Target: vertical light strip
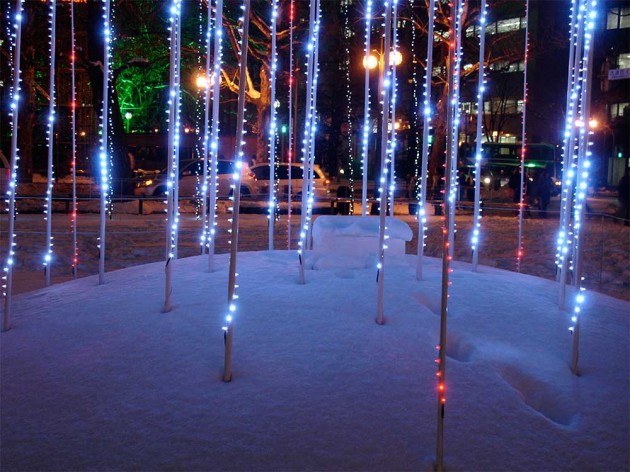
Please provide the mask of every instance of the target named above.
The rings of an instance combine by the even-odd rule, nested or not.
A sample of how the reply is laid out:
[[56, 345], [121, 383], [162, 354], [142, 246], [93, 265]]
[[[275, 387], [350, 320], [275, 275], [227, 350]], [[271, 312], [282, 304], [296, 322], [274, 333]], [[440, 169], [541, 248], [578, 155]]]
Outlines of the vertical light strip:
[[370, 72], [369, 63], [371, 43], [371, 30], [372, 10], [373, 4], [372, 0], [367, 0], [367, 8], [365, 22], [365, 54], [363, 62], [365, 70], [364, 95], [364, 114], [362, 140], [362, 207], [362, 216], [367, 216], [367, 197], [368, 175], [368, 158], [370, 127], [370, 97], [369, 76]]
[[317, 24], [319, 9], [319, 0], [310, 0], [309, 27], [309, 40], [307, 46], [307, 69], [306, 76], [307, 80], [306, 91], [306, 110], [304, 135], [303, 139], [302, 156], [303, 163], [302, 167], [303, 171], [301, 217], [300, 232], [300, 239], [298, 245], [299, 273], [299, 283], [305, 284], [305, 276], [304, 269], [308, 232], [310, 220], [307, 209], [308, 207], [309, 193], [310, 159], [311, 151], [314, 147], [314, 137], [313, 133], [315, 120], [315, 73], [317, 49], [316, 46], [318, 35]]
[[162, 312], [169, 312], [172, 308], [171, 302], [172, 286], [172, 266], [176, 255], [178, 219], [178, 198], [177, 183], [179, 179], [179, 171], [178, 167], [179, 153], [179, 82], [180, 78], [179, 47], [181, 27], [181, 0], [174, 0], [170, 10], [169, 26], [170, 34], [170, 67], [169, 104], [168, 162], [167, 193], [166, 261], [165, 272], [165, 300]]
[[523, 218], [526, 207], [525, 202], [525, 193], [524, 189], [525, 177], [525, 162], [527, 149], [526, 130], [527, 88], [527, 77], [529, 46], [529, 0], [526, 0], [525, 7], [525, 24], [526, 22], [525, 35], [524, 66], [523, 79], [523, 97], [522, 124], [520, 166], [520, 188], [519, 211], [519, 220], [517, 246], [517, 255], [516, 268], [517, 272], [521, 272], [521, 263], [524, 251], [523, 244]]
[[288, 162], [288, 179], [287, 202], [287, 250], [291, 250], [291, 222], [292, 210], [291, 206], [292, 200], [291, 196], [292, 190], [292, 183], [291, 179], [292, 175], [293, 151], [294, 139], [293, 114], [293, 86], [294, 82], [293, 51], [293, 32], [294, 10], [294, 0], [291, 0], [289, 10], [289, 26], [290, 30], [289, 35], [289, 79], [288, 102], [288, 154], [287, 158]]
[[431, 99], [432, 87], [433, 49], [433, 43], [435, 16], [435, 0], [429, 0], [428, 15], [427, 54], [425, 73], [423, 112], [423, 130], [421, 164], [422, 165], [418, 218], [419, 225], [418, 232], [418, 257], [416, 271], [416, 276], [417, 280], [422, 280], [423, 276], [423, 262], [427, 223], [426, 214], [427, 216], [426, 198], [428, 183], [428, 163], [430, 156], [429, 130], [431, 121], [432, 113]]
[[52, 197], [54, 181], [53, 163], [54, 126], [56, 109], [55, 84], [56, 33], [56, 0], [50, 0], [49, 10], [50, 34], [50, 57], [49, 80], [49, 103], [47, 133], [47, 178], [46, 199], [44, 208], [44, 212], [46, 224], [46, 250], [44, 258], [45, 285], [50, 286], [51, 271], [51, 267], [53, 255], [52, 218]]
[[208, 269], [210, 272], [214, 271], [214, 258], [217, 222], [216, 221], [217, 179], [217, 168], [219, 145], [219, 129], [220, 121], [219, 117], [220, 103], [220, 90], [222, 59], [223, 26], [222, 22], [223, 10], [223, 0], [216, 0], [215, 9], [213, 66], [212, 99], [212, 125], [210, 151], [211, 151], [210, 184], [210, 193], [208, 227]]
[[398, 0], [392, 0], [393, 5], [392, 32], [392, 55], [391, 52], [389, 62], [384, 65], [391, 68], [391, 73], [391, 134], [389, 152], [389, 189], [388, 187], [390, 215], [395, 215], [395, 188], [396, 184], [395, 157], [397, 145], [396, 138], [396, 113], [397, 91], [397, 77], [396, 68], [398, 64], [396, 63], [400, 53], [398, 49], [398, 43], [397, 38], [398, 34], [397, 21], [398, 23], [397, 14]]
[[584, 61], [584, 41], [587, 0], [580, 0], [577, 15], [577, 31], [573, 64], [568, 64], [572, 71], [572, 75], [570, 99], [571, 103], [566, 115], [565, 128], [565, 139], [563, 149], [564, 154], [563, 161], [563, 181], [561, 197], [561, 227], [558, 237], [558, 249], [557, 257], [559, 274], [558, 279], [560, 284], [559, 299], [559, 309], [565, 309], [566, 295], [566, 287], [569, 269], [570, 249], [572, 234], [571, 223], [571, 214], [573, 202], [573, 192], [576, 170], [575, 135], [576, 129], [575, 124], [579, 101], [581, 96], [580, 92], [582, 85], [581, 65]]
[[211, 76], [211, 57], [212, 23], [212, 12], [211, 1], [208, 1], [207, 16], [207, 22], [205, 34], [206, 54], [204, 92], [204, 108], [203, 139], [203, 173], [201, 185], [202, 205], [201, 217], [202, 225], [202, 231], [200, 239], [200, 251], [203, 255], [208, 245], [208, 232], [209, 228], [208, 223], [208, 183], [210, 164], [210, 122], [210, 106], [212, 81]]
[[7, 257], [4, 268], [4, 307], [2, 331], [7, 331], [10, 327], [10, 321], [12, 305], [12, 277], [16, 244], [15, 239], [15, 195], [17, 187], [17, 175], [19, 156], [19, 150], [17, 146], [19, 108], [21, 85], [21, 43], [24, 0], [18, 0], [14, 19], [15, 39], [13, 66], [13, 83], [11, 109], [11, 159], [10, 166], [11, 172], [9, 186], [7, 193], [9, 207], [8, 212], [8, 240]]
[[344, 21], [343, 34], [345, 42], [345, 54], [344, 61], [346, 80], [346, 107], [345, 124], [347, 128], [347, 153], [348, 163], [346, 167], [341, 169], [340, 173], [348, 172], [348, 177], [350, 193], [347, 197], [350, 197], [349, 208], [349, 214], [354, 214], [354, 165], [355, 159], [353, 145], [353, 118], [352, 97], [351, 76], [350, 72], [351, 62], [351, 57], [350, 46], [352, 35], [352, 30], [350, 24], [350, 14], [349, 10], [350, 0], [342, 0], [342, 9]]
[[71, 163], [72, 171], [72, 211], [71, 216], [73, 248], [72, 253], [72, 272], [75, 280], [78, 276], [78, 253], [77, 230], [77, 215], [78, 211], [77, 202], [76, 179], [76, 167], [77, 163], [76, 148], [76, 50], [75, 37], [74, 14], [74, 1], [70, 1], [71, 43], [71, 119], [72, 149], [71, 153], [72, 159]]
[[596, 17], [596, 0], [591, 0], [589, 9], [585, 13], [587, 20], [585, 36], [585, 59], [583, 63], [583, 71], [584, 79], [581, 96], [582, 105], [581, 110], [580, 131], [575, 199], [574, 215], [573, 265], [575, 296], [572, 320], [573, 326], [570, 328], [573, 334], [571, 370], [573, 374], [578, 375], [580, 320], [580, 315], [585, 298], [584, 293], [581, 257], [581, 248], [582, 220], [584, 215], [588, 185], [591, 153], [589, 149], [590, 141], [590, 132], [588, 126], [590, 114], [590, 99], [593, 69], [594, 29], [594, 21]]
[[277, 109], [275, 105], [276, 97], [277, 57], [277, 30], [278, 0], [272, 0], [271, 23], [271, 72], [270, 76], [271, 88], [271, 95], [270, 99], [271, 103], [269, 135], [269, 155], [270, 173], [268, 213], [268, 226], [269, 248], [271, 252], [274, 248], [274, 230], [277, 206], [275, 192], [275, 177], [276, 149], [277, 113]]
[[451, 206], [456, 203], [451, 197], [452, 179], [446, 175], [452, 167], [452, 161], [456, 154], [454, 149], [456, 142], [452, 135], [457, 133], [457, 129], [454, 124], [456, 114], [454, 109], [458, 108], [457, 91], [455, 87], [456, 73], [458, 73], [455, 63], [457, 61], [459, 40], [456, 36], [462, 32], [456, 24], [461, 13], [460, 0], [453, 0], [451, 4], [450, 23], [450, 53], [448, 57], [449, 64], [448, 71], [448, 88], [450, 96], [447, 106], [447, 135], [446, 139], [447, 147], [445, 167], [444, 219], [443, 232], [442, 275], [440, 325], [437, 366], [437, 427], [436, 450], [436, 470], [440, 472], [444, 471], [444, 425], [446, 394], [446, 354], [448, 306], [450, 280], [450, 265], [452, 257], [449, 250], [451, 238], [450, 234], [453, 230]]
[[380, 325], [385, 324], [384, 311], [384, 261], [386, 246], [386, 223], [388, 176], [387, 164], [389, 149], [389, 139], [388, 125], [390, 109], [390, 92], [393, 87], [392, 80], [392, 70], [390, 66], [392, 25], [392, 4], [388, 0], [384, 1], [385, 12], [383, 65], [380, 69], [381, 74], [380, 78], [382, 98], [381, 135], [381, 147], [380, 151], [381, 157], [379, 196], [379, 241], [378, 245], [379, 253], [379, 260], [377, 266], [377, 311], [376, 322]]
[[481, 226], [480, 222], [482, 209], [481, 208], [480, 192], [482, 175], [481, 172], [481, 164], [483, 155], [482, 140], [483, 107], [483, 103], [485, 88], [485, 30], [487, 18], [487, 9], [486, 0], [482, 0], [480, 9], [479, 30], [480, 43], [479, 50], [478, 85], [477, 94], [477, 112], [476, 135], [475, 163], [474, 180], [475, 184], [474, 203], [473, 225], [471, 241], [472, 255], [472, 271], [477, 271], [479, 255], [480, 231]]
[[103, 75], [103, 105], [101, 121], [101, 146], [99, 156], [100, 178], [100, 214], [99, 259], [99, 286], [105, 283], [105, 253], [106, 247], [105, 243], [106, 217], [108, 196], [110, 192], [109, 159], [108, 153], [109, 149], [108, 133], [109, 115], [110, 50], [111, 34], [111, 25], [110, 21], [111, 7], [110, 0], [104, 0], [103, 8], [104, 12], [103, 16], [104, 20], [104, 50], [103, 54], [104, 58]]
[[448, 233], [449, 237], [449, 256], [452, 258], [454, 254], [454, 246], [456, 229], [455, 216], [456, 203], [458, 195], [457, 162], [458, 164], [460, 111], [459, 105], [461, 88], [461, 64], [463, 55], [461, 37], [464, 4], [462, 0], [459, 4], [457, 11], [455, 41], [456, 46], [454, 52], [453, 93], [451, 99], [452, 106], [451, 111], [453, 115], [452, 125], [453, 127], [451, 150], [453, 154], [451, 161], [451, 166], [445, 169], [445, 178], [448, 172], [448, 177], [451, 181], [450, 186], [450, 192], [445, 194], [445, 198], [450, 199], [452, 204], [449, 207], [451, 213], [448, 220], [451, 227]]
[[233, 203], [231, 227], [232, 239], [230, 250], [228, 290], [228, 313], [225, 320], [226, 324], [224, 328], [225, 336], [225, 356], [223, 381], [230, 382], [232, 378], [232, 369], [233, 319], [236, 312], [238, 295], [236, 293], [237, 288], [236, 279], [238, 275], [236, 271], [239, 228], [240, 184], [241, 171], [243, 163], [243, 146], [246, 81], [247, 77], [247, 65], [250, 11], [250, 0], [245, 0], [242, 7], [243, 11], [241, 33], [239, 67], [239, 83], [236, 130], [235, 163], [235, 170], [233, 176]]

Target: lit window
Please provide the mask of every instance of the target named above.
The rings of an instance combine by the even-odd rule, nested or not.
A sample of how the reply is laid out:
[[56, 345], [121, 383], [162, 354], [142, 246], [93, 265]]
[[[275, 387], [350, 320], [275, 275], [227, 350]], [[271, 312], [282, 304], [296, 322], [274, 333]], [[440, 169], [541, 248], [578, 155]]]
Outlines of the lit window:
[[630, 103], [626, 102], [622, 102], [624, 103], [619, 103], [611, 104], [610, 107], [610, 115], [611, 119], [614, 119], [619, 117], [623, 117], [625, 109], [629, 107], [630, 107]]
[[497, 33], [504, 33], [521, 29], [521, 18], [509, 18], [511, 19], [499, 20], [497, 23]]
[[619, 69], [623, 69], [630, 68], [630, 54], [626, 53], [619, 55], [617, 61], [617, 65]]
[[606, 26], [607, 29], [615, 29], [630, 28], [630, 7], [614, 7], [608, 10]]

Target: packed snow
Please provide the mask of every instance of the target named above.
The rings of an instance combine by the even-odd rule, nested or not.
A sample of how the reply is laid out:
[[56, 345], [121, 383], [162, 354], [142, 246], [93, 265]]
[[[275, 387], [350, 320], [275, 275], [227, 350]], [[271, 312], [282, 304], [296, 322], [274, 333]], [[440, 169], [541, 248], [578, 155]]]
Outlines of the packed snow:
[[[434, 463], [437, 407], [435, 362], [440, 320], [441, 260], [426, 257], [423, 282], [415, 279], [416, 257], [402, 254], [384, 269], [386, 325], [376, 325], [376, 269], [347, 267], [306, 271], [306, 285], [299, 284], [297, 252], [281, 250], [238, 253], [238, 308], [234, 319], [233, 381], [222, 382], [224, 354], [223, 326], [227, 308], [228, 254], [216, 256], [216, 272], [207, 272], [207, 254], [174, 261], [173, 311], [164, 314], [164, 262], [153, 263], [107, 273], [104, 286], [91, 276], [15, 296], [11, 330], [1, 334], [2, 401], [0, 466], [7, 470], [431, 470]], [[589, 291], [581, 314], [580, 377], [570, 373], [571, 339], [569, 314], [557, 309], [557, 284], [552, 281], [484, 266], [474, 273], [466, 262], [454, 262], [450, 291], [446, 375], [445, 458], [447, 470], [629, 470], [630, 419], [629, 303]]]

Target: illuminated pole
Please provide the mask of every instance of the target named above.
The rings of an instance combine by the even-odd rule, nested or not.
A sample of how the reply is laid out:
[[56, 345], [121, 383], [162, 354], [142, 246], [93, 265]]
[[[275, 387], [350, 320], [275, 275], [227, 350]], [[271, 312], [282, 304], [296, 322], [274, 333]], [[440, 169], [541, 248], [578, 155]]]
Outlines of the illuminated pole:
[[426, 216], [427, 212], [426, 203], [426, 197], [428, 182], [429, 138], [429, 130], [431, 119], [431, 104], [433, 49], [433, 41], [435, 17], [435, 0], [429, 0], [428, 17], [427, 50], [427, 56], [425, 72], [424, 97], [423, 108], [423, 128], [422, 147], [421, 166], [422, 164], [421, 177], [420, 196], [418, 220], [419, 224], [418, 235], [418, 257], [416, 271], [416, 276], [417, 280], [422, 280], [423, 276], [423, 261], [426, 232]]
[[275, 182], [275, 162], [276, 126], [277, 111], [275, 106], [276, 96], [277, 55], [276, 41], [277, 39], [277, 28], [278, 0], [272, 0], [271, 27], [271, 33], [272, 37], [271, 46], [271, 75], [270, 79], [271, 85], [271, 101], [269, 139], [270, 137], [269, 152], [270, 173], [269, 194], [269, 225], [268, 227], [269, 247], [270, 252], [274, 249], [274, 229], [276, 213]]
[[291, 177], [291, 173], [293, 158], [294, 132], [293, 127], [293, 82], [294, 78], [293, 61], [293, 31], [294, 9], [294, 1], [291, 0], [290, 4], [289, 15], [289, 75], [288, 106], [288, 132], [289, 136], [288, 151], [288, 171], [287, 210], [287, 250], [291, 250], [291, 216], [292, 212], [291, 205], [291, 194], [292, 190]]
[[21, 73], [21, 40], [23, 13], [24, 0], [18, 0], [16, 8], [15, 23], [14, 22], [15, 32], [15, 53], [13, 75], [13, 84], [11, 110], [12, 121], [11, 124], [11, 160], [10, 164], [11, 172], [9, 187], [7, 194], [9, 203], [8, 216], [8, 240], [7, 257], [4, 269], [5, 274], [4, 297], [4, 307], [2, 331], [9, 331], [12, 303], [12, 275], [15, 253], [14, 249], [16, 244], [14, 231], [15, 217], [15, 195], [17, 187], [17, 175], [19, 155], [19, 151], [17, 144], [18, 125]]
[[108, 196], [110, 189], [109, 183], [108, 150], [109, 144], [108, 140], [109, 104], [110, 51], [111, 31], [111, 25], [110, 21], [111, 7], [110, 0], [104, 0], [104, 54], [103, 77], [103, 106], [101, 124], [101, 147], [99, 155], [101, 185], [100, 192], [100, 227], [99, 250], [99, 285], [104, 284], [105, 270], [105, 252], [106, 248], [105, 239], [107, 203]]
[[202, 210], [201, 214], [202, 226], [202, 231], [200, 245], [200, 253], [204, 254], [208, 241], [209, 236], [208, 215], [207, 203], [208, 195], [208, 181], [210, 165], [209, 163], [210, 157], [210, 126], [209, 122], [210, 118], [211, 82], [211, 37], [212, 25], [211, 2], [208, 2], [206, 36], [206, 56], [204, 90], [204, 128], [203, 151], [203, 173], [201, 191], [202, 189]]
[[305, 126], [302, 151], [303, 169], [302, 198], [301, 213], [300, 238], [298, 250], [299, 266], [299, 283], [304, 284], [305, 280], [304, 265], [307, 246], [307, 237], [308, 233], [310, 216], [308, 215], [309, 181], [310, 156], [315, 144], [313, 135], [315, 114], [315, 73], [317, 49], [316, 46], [318, 36], [317, 21], [317, 16], [319, 12], [319, 0], [311, 0], [310, 6], [309, 27], [309, 42], [307, 47], [308, 53], [307, 62], [306, 109]]
[[172, 308], [171, 302], [172, 284], [172, 266], [176, 256], [175, 252], [177, 243], [176, 237], [177, 231], [177, 190], [176, 183], [179, 177], [178, 161], [179, 135], [179, 52], [179, 46], [181, 26], [181, 0], [174, 0], [170, 13], [170, 76], [169, 101], [168, 164], [167, 199], [166, 257], [165, 276], [165, 300], [162, 312], [169, 312]]
[[379, 82], [381, 83], [382, 96], [381, 145], [380, 153], [381, 160], [379, 197], [379, 261], [377, 265], [377, 311], [376, 322], [380, 325], [385, 324], [384, 313], [384, 259], [386, 246], [385, 242], [388, 180], [387, 169], [387, 162], [389, 150], [388, 134], [388, 121], [390, 109], [390, 90], [393, 85], [391, 81], [392, 74], [390, 66], [390, 60], [392, 20], [392, 4], [388, 1], [384, 1], [385, 11], [384, 44], [384, 55], [383, 62], [384, 66], [380, 70]]
[[582, 118], [580, 124], [580, 135], [579, 144], [574, 216], [573, 266], [574, 276], [574, 284], [576, 295], [572, 319], [573, 325], [571, 329], [573, 334], [571, 369], [573, 374], [578, 375], [580, 320], [580, 314], [584, 300], [584, 292], [582, 272], [581, 254], [582, 246], [581, 242], [582, 224], [586, 202], [586, 197], [588, 186], [590, 160], [588, 123], [590, 114], [590, 99], [592, 80], [593, 66], [592, 62], [593, 58], [594, 26], [596, 0], [590, 2], [591, 8], [588, 14], [588, 22], [585, 40], [586, 58], [583, 66], [585, 78], [582, 89]]
[[56, 0], [51, 0], [50, 5], [49, 19], [50, 23], [50, 57], [49, 80], [49, 102], [47, 136], [48, 153], [47, 168], [47, 182], [45, 212], [46, 228], [46, 252], [44, 257], [45, 277], [45, 285], [50, 286], [52, 256], [53, 258], [52, 215], [52, 204], [53, 182], [54, 177], [53, 170], [53, 152], [54, 132], [55, 110], [55, 69], [56, 47]]
[[[450, 198], [452, 179], [445, 178], [443, 239], [441, 300], [440, 331], [437, 362], [438, 366], [437, 407], [436, 471], [440, 472], [444, 471], [444, 423], [446, 394], [446, 379], [445, 375], [446, 357], [447, 326], [449, 289], [450, 265], [451, 257], [449, 253], [450, 238], [449, 234], [452, 230], [452, 224], [450, 220], [453, 216], [449, 208], [455, 203]], [[460, 8], [460, 0], [453, 0], [451, 4], [450, 25], [450, 48], [448, 73], [448, 89], [451, 96], [447, 106], [447, 133], [455, 133], [453, 108], [458, 107], [456, 96], [457, 92], [454, 88], [455, 78], [455, 63], [457, 53], [456, 49], [458, 42], [455, 36], [458, 32], [456, 21]], [[447, 149], [445, 167], [446, 172], [450, 168], [455, 153], [453, 136], [447, 136]]]
[[370, 128], [370, 102], [369, 79], [370, 68], [368, 66], [368, 62], [370, 57], [372, 6], [372, 0], [367, 0], [367, 7], [365, 23], [366, 24], [365, 35], [365, 50], [364, 63], [365, 71], [364, 94], [364, 111], [363, 132], [362, 141], [363, 145], [362, 164], [362, 216], [367, 216], [367, 197], [368, 175], [368, 156]]
[[210, 272], [214, 271], [214, 258], [216, 234], [217, 167], [218, 160], [219, 140], [218, 136], [219, 130], [220, 88], [222, 60], [222, 51], [223, 29], [222, 22], [223, 0], [216, 0], [215, 10], [213, 68], [212, 99], [212, 121], [211, 142], [210, 146], [211, 154], [210, 183], [210, 195], [208, 225], [208, 269]]
[[392, 88], [391, 92], [391, 142], [389, 164], [389, 193], [390, 213], [393, 217], [395, 213], [395, 187], [396, 183], [395, 162], [396, 146], [397, 148], [396, 137], [396, 112], [397, 90], [397, 81], [396, 68], [398, 64], [397, 60], [399, 53], [397, 39], [397, 10], [398, 0], [392, 0], [393, 4], [393, 12], [392, 27], [393, 29], [392, 36], [393, 62], [390, 58]]
[[237, 254], [239, 223], [240, 189], [240, 179], [242, 166], [244, 125], [245, 99], [247, 72], [248, 43], [250, 15], [250, 0], [244, 0], [243, 7], [242, 28], [240, 45], [239, 74], [239, 82], [235, 155], [235, 171], [233, 175], [233, 203], [231, 227], [232, 238], [230, 252], [228, 291], [228, 312], [226, 316], [225, 337], [224, 382], [230, 382], [232, 378], [231, 362], [232, 358], [233, 330], [233, 317], [236, 311], [236, 302], [237, 296], [235, 292], [237, 287], [236, 280]]
[[72, 155], [72, 221], [73, 243], [72, 272], [75, 280], [78, 276], [78, 255], [77, 232], [77, 203], [76, 180], [76, 76], [76, 53], [75, 38], [74, 15], [74, 3], [73, 0], [70, 4], [71, 38], [71, 111]]
[[478, 77], [477, 112], [476, 137], [475, 166], [475, 187], [474, 200], [473, 233], [471, 240], [472, 246], [472, 270], [477, 271], [479, 251], [479, 246], [481, 211], [480, 191], [481, 185], [482, 137], [483, 107], [483, 102], [485, 87], [485, 33], [486, 17], [487, 13], [486, 8], [486, 0], [482, 0], [480, 12], [479, 30], [480, 38], [479, 64]]
[[527, 98], [527, 75], [528, 61], [529, 39], [529, 0], [526, 0], [525, 9], [525, 24], [526, 22], [525, 37], [524, 66], [523, 79], [523, 98], [521, 148], [520, 165], [520, 190], [519, 213], [519, 221], [517, 247], [517, 262], [516, 266], [517, 272], [521, 272], [521, 262], [523, 255], [523, 217], [525, 210], [525, 188], [524, 190], [525, 175], [526, 141], [526, 120]]
[[585, 56], [584, 41], [587, 0], [580, 0], [577, 16], [578, 25], [576, 42], [571, 95], [571, 105], [566, 117], [563, 168], [563, 181], [561, 199], [561, 204], [564, 211], [561, 215], [561, 228], [558, 238], [558, 252], [557, 256], [559, 269], [559, 308], [565, 310], [566, 289], [569, 267], [570, 254], [571, 220], [570, 216], [572, 211], [573, 199], [574, 178], [576, 173], [575, 164], [575, 134], [576, 128], [575, 124], [579, 102], [581, 95], [580, 91], [583, 85], [582, 66], [586, 60]]

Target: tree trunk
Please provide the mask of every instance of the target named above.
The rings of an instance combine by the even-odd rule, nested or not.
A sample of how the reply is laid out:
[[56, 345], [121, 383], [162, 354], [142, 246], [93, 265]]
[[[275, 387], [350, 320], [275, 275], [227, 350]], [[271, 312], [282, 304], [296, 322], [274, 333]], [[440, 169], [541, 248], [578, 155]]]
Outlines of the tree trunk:
[[271, 99], [270, 80], [266, 68], [263, 66], [260, 71], [260, 99], [256, 102], [257, 114], [257, 137], [256, 162], [269, 162], [269, 140], [268, 132], [270, 123], [271, 103]]

